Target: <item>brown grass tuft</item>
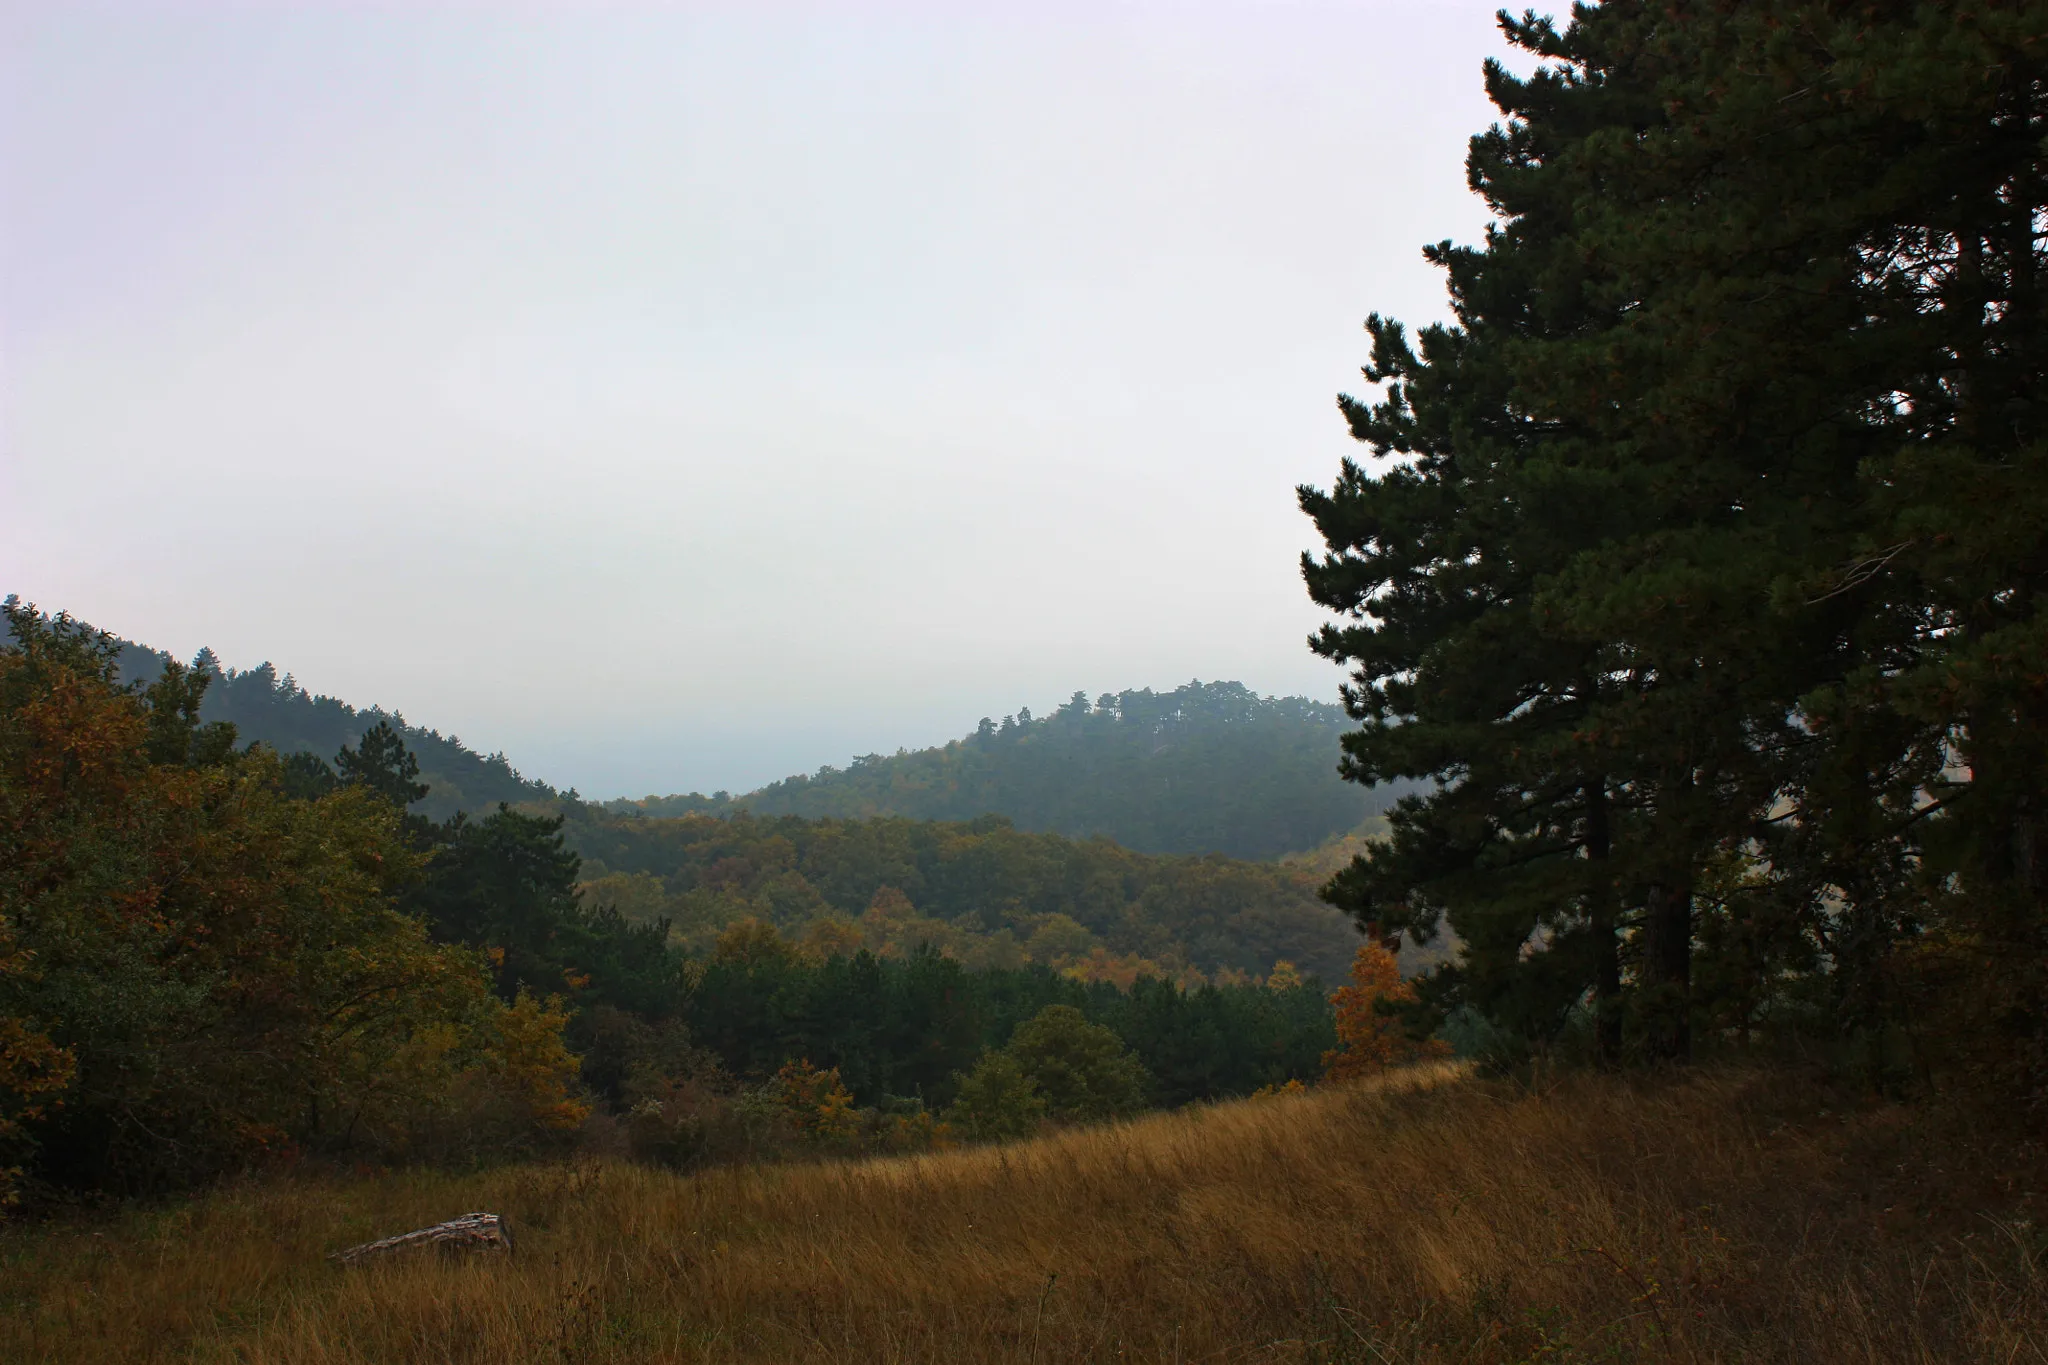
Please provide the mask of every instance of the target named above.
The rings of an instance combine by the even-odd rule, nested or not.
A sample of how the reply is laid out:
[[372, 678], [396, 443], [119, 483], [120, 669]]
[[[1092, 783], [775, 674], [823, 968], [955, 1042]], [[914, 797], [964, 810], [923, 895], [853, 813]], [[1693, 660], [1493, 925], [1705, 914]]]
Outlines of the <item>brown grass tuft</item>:
[[[720, 1170], [683, 1178], [618, 1163], [510, 1168], [461, 1178], [416, 1172], [353, 1180], [250, 1183], [175, 1209], [0, 1232], [0, 1357], [47, 1362], [185, 1360], [304, 1365], [362, 1362], [913, 1361], [1687, 1361], [2048, 1362], [2047, 1245], [2028, 1215], [2043, 1178], [2038, 1147], [1931, 1128], [1936, 1118], [1883, 1107], [1829, 1114], [1815, 1092], [1753, 1073], [1708, 1073], [1649, 1083], [1578, 1077], [1539, 1093], [1431, 1067], [1388, 1081], [1217, 1106], [1003, 1147], [841, 1164]], [[327, 1251], [478, 1208], [509, 1213], [521, 1238], [515, 1262], [466, 1264], [424, 1259], [351, 1273], [325, 1263]]]

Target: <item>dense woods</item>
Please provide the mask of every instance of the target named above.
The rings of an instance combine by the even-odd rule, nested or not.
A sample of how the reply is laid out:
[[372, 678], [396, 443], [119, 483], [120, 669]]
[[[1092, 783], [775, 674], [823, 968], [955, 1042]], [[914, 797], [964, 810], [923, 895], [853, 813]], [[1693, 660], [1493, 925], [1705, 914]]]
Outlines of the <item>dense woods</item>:
[[584, 858], [584, 894], [644, 924], [666, 918], [680, 942], [702, 951], [731, 923], [750, 916], [815, 945], [846, 944], [895, 955], [928, 944], [974, 965], [1015, 966], [1032, 962], [1126, 983], [1141, 974], [1169, 977], [1265, 975], [1279, 959], [1331, 979], [1345, 971], [1357, 938], [1350, 924], [1316, 897], [1317, 878], [1294, 867], [1211, 857], [1148, 857], [1105, 840], [1023, 833], [998, 816], [967, 822], [734, 817], [606, 818], [584, 808], [566, 810], [565, 839]]
[[1091, 703], [1081, 692], [1043, 718], [1024, 709], [939, 748], [859, 757], [848, 766], [792, 777], [741, 797], [689, 795], [610, 803], [610, 809], [662, 815], [748, 811], [756, 815], [851, 819], [887, 816], [962, 822], [995, 813], [1028, 831], [1105, 838], [1131, 849], [1150, 853], [1222, 853], [1244, 859], [1267, 859], [1310, 848], [1352, 829], [1391, 802], [1394, 790], [1363, 791], [1340, 780], [1333, 749], [1346, 720], [1340, 707], [1299, 698], [1265, 698], [1236, 682], [1190, 683], [1165, 694], [1146, 689], [1104, 694]]
[[1527, 79], [1491, 65], [1487, 86], [1505, 121], [1471, 142], [1470, 179], [1498, 217], [1481, 246], [1429, 248], [1449, 283], [1456, 321], [1416, 334], [1374, 316], [1368, 397], [1342, 401], [1352, 432], [1373, 454], [1300, 498], [1328, 546], [1303, 564], [1314, 598], [1342, 615], [1315, 647], [1352, 668], [1345, 769], [1355, 780], [1437, 779], [1391, 812], [1392, 839], [1339, 876], [1331, 895], [1374, 934], [1453, 928], [1464, 952], [1422, 986], [1421, 1027], [1459, 1007], [1481, 1011], [1514, 1045], [1613, 1060], [1682, 1058], [1705, 1046], [1798, 1032], [1882, 1086], [1966, 1080], [2004, 1098], [2048, 1101], [2048, 517], [2048, 164], [2048, 6], [2012, 1], [1949, 6], [1812, 0], [1768, 5], [1614, 3], [1575, 9], [1568, 24], [1503, 19], [1510, 40], [1541, 63]]
[[116, 683], [115, 645], [93, 632], [8, 604], [15, 645], [0, 651], [0, 1069], [0, 1201], [10, 1198], [21, 1175], [62, 1186], [136, 1191], [186, 1183], [296, 1150], [349, 1150], [389, 1158], [520, 1149], [550, 1131], [572, 1128], [584, 1118], [558, 1004], [520, 989], [494, 996], [480, 952], [438, 939], [398, 902], [427, 862], [397, 807], [363, 784], [338, 785], [309, 799], [293, 795], [294, 775], [270, 750], [237, 751], [232, 727], [198, 720], [206, 676], [171, 666], [144, 691]]
[[[269, 661], [245, 670], [227, 666], [209, 649], [202, 650], [188, 668], [210, 677], [201, 702], [200, 721], [232, 725], [242, 745], [260, 743], [284, 756], [305, 752], [326, 760], [382, 724], [395, 731], [421, 764], [421, 779], [429, 788], [418, 809], [432, 819], [446, 819], [460, 810], [487, 811], [499, 803], [553, 799], [559, 794], [551, 785], [522, 775], [502, 753], [480, 755], [452, 735], [406, 723], [404, 717], [374, 706], [361, 709], [334, 697], [308, 692], [291, 673], [280, 674]], [[119, 680], [149, 686], [171, 668], [186, 667], [167, 653], [112, 636]]]
[[[152, 1191], [307, 1155], [459, 1162], [552, 1149], [608, 1119], [641, 1156], [681, 1164], [804, 1149], [933, 1145], [954, 1109], [967, 1136], [1243, 1093], [1318, 1076], [1339, 1040], [1326, 991], [1281, 956], [1340, 972], [1348, 930], [1296, 872], [1216, 858], [1149, 859], [1104, 842], [1020, 834], [999, 818], [971, 824], [608, 816], [573, 800], [429, 819], [430, 788], [400, 729], [379, 720], [333, 758], [243, 744], [233, 723], [204, 720], [214, 669], [166, 662], [147, 685], [121, 681], [118, 640], [12, 601], [0, 663], [0, 1141], [8, 1175], [0, 1199], [27, 1188]], [[599, 849], [607, 861], [586, 866], [575, 845]]]
[[[1412, 783], [1364, 791], [1339, 776], [1333, 747], [1346, 722], [1341, 707], [1306, 699], [1263, 697], [1236, 682], [1192, 683], [1162, 694], [1145, 688], [1104, 694], [1091, 703], [1081, 693], [1043, 718], [1025, 709], [939, 748], [866, 756], [742, 794], [652, 796], [603, 802], [610, 814], [798, 816], [813, 819], [971, 820], [998, 814], [1025, 831], [1108, 839], [1135, 851], [1165, 854], [1220, 854], [1256, 861], [1312, 849], [1361, 825]], [[488, 812], [499, 803], [576, 802], [580, 797], [520, 773], [502, 753], [478, 754], [457, 738], [390, 713], [310, 692], [268, 661], [248, 670], [228, 667], [209, 648], [188, 666], [209, 676], [200, 719], [233, 725], [242, 744], [261, 743], [285, 756], [304, 752], [325, 759], [384, 724], [418, 757], [427, 792], [416, 809], [431, 819]], [[116, 639], [120, 680], [148, 685], [179, 661], [145, 645]]]
[[[1507, 1069], [1533, 1058], [1616, 1067], [1794, 1043], [1880, 1093], [1973, 1092], [2034, 1113], [2048, 1094], [2048, 391], [2048, 5], [1616, 4], [1502, 22], [1535, 71], [1486, 70], [1503, 122], [1471, 142], [1469, 177], [1498, 217], [1482, 244], [1427, 249], [1448, 280], [1455, 320], [1416, 332], [1374, 315], [1367, 396], [1340, 400], [1364, 456], [1298, 497], [1326, 546], [1302, 562], [1311, 597], [1338, 615], [1311, 647], [1351, 670], [1342, 710], [1220, 683], [1074, 699], [1042, 719], [1021, 712], [938, 749], [866, 759], [752, 792], [587, 804], [444, 737], [203, 655], [188, 666], [8, 599], [0, 685], [0, 1190], [156, 1190], [306, 1154], [460, 1162], [602, 1139], [670, 1165], [799, 1151], [906, 1150], [1372, 1073], [1455, 1051]], [[1394, 950], [1438, 942], [1431, 969], [1403, 981]]]

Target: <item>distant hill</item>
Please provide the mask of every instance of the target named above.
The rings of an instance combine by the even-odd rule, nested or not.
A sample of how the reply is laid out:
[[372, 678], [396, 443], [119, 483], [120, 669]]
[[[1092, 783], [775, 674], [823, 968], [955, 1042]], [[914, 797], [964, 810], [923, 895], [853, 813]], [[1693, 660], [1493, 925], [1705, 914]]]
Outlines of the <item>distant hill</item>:
[[[436, 820], [509, 802], [565, 817], [567, 842], [583, 859], [583, 895], [642, 923], [667, 918], [679, 945], [704, 952], [735, 922], [754, 918], [816, 948], [866, 946], [888, 956], [928, 945], [975, 965], [1045, 965], [1083, 978], [1127, 983], [1137, 974], [1227, 980], [1265, 975], [1282, 959], [1332, 982], [1343, 976], [1357, 932], [1314, 891], [1357, 842], [1342, 837], [1382, 802], [1332, 775], [1340, 712], [1305, 701], [1262, 698], [1235, 683], [1191, 684], [1172, 693], [1128, 692], [1090, 705], [1080, 698], [1040, 721], [1025, 712], [947, 746], [789, 779], [744, 797], [685, 797], [596, 804], [522, 775], [501, 754], [479, 755], [451, 735], [406, 723], [402, 716], [310, 693], [269, 663], [237, 671], [204, 649], [193, 663], [211, 675], [201, 719], [233, 723], [240, 741], [329, 758], [382, 720], [395, 726], [419, 761], [430, 794], [413, 809]], [[126, 681], [147, 685], [172, 661], [169, 654], [124, 640], [118, 660]], [[1316, 848], [1285, 864], [1222, 855], [1231, 846], [1270, 853]]]
[[[1260, 861], [1312, 849], [1356, 828], [1391, 804], [1398, 790], [1361, 788], [1336, 776], [1337, 738], [1350, 724], [1339, 707], [1302, 698], [1266, 698], [1237, 682], [1191, 683], [1171, 691], [1132, 690], [1088, 700], [1082, 693], [1042, 719], [1024, 709], [938, 748], [858, 757], [846, 766], [788, 778], [741, 796], [692, 794], [606, 802], [603, 809], [620, 816], [753, 815], [859, 820], [886, 817], [960, 822], [999, 814], [1021, 831], [1106, 839], [1144, 854], [1208, 854]], [[328, 759], [380, 721], [392, 723], [418, 758], [430, 793], [417, 809], [430, 818], [573, 795], [521, 774], [502, 753], [478, 754], [452, 735], [407, 723], [402, 715], [309, 692], [269, 662], [238, 671], [203, 649], [195, 662], [212, 674], [202, 719], [233, 723], [243, 743], [261, 742], [284, 752], [311, 752]], [[151, 682], [173, 656], [142, 644], [122, 641], [121, 666], [129, 681]]]
[[[459, 810], [482, 811], [501, 802], [523, 802], [552, 799], [560, 794], [548, 784], [524, 777], [500, 752], [481, 756], [454, 736], [407, 723], [401, 715], [373, 706], [362, 710], [335, 698], [309, 693], [288, 673], [281, 677], [269, 661], [249, 670], [225, 668], [208, 648], [193, 662], [213, 675], [202, 705], [202, 720], [232, 722], [243, 745], [259, 741], [283, 753], [312, 752], [330, 761], [343, 746], [352, 746], [381, 720], [393, 724], [417, 758], [430, 793], [415, 809], [433, 819], [444, 819]], [[159, 676], [172, 655], [122, 639], [119, 660], [124, 680], [146, 684]], [[0, 639], [10, 638], [0, 624]]]
[[666, 918], [680, 943], [701, 953], [738, 921], [753, 918], [822, 951], [866, 947], [890, 957], [928, 945], [973, 966], [1045, 965], [1085, 978], [1127, 982], [1140, 973], [1176, 979], [1187, 968], [1221, 980], [1265, 975], [1282, 959], [1333, 984], [1342, 979], [1359, 941], [1351, 921], [1315, 896], [1321, 878], [1275, 862], [1249, 862], [1216, 855], [1146, 855], [1104, 840], [1020, 831], [999, 815], [961, 822], [750, 815], [615, 816], [588, 805], [563, 803], [568, 842], [583, 857], [584, 895], [640, 923]]
[[1050, 715], [1035, 719], [1027, 709], [938, 748], [856, 758], [849, 766], [786, 779], [742, 796], [692, 794], [607, 803], [613, 812], [659, 815], [751, 813], [849, 819], [888, 816], [958, 822], [997, 813], [1024, 830], [1107, 838], [1133, 850], [1166, 854], [1223, 853], [1237, 858], [1265, 859], [1316, 847], [1391, 805], [1396, 790], [1360, 788], [1337, 777], [1338, 737], [1350, 724], [1339, 707], [1302, 698], [1264, 698], [1238, 682], [1192, 682], [1168, 693], [1140, 690], [1104, 695], [1091, 704], [1081, 692]]

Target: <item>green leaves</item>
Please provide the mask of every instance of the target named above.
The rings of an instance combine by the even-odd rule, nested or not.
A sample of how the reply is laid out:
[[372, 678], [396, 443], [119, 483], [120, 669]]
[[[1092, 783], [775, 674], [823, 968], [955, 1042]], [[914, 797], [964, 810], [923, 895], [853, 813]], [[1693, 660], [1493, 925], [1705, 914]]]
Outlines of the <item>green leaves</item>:
[[0, 1028], [0, 1139], [35, 1179], [64, 1186], [137, 1191], [182, 1184], [311, 1148], [402, 1156], [443, 1140], [454, 1108], [503, 1109], [507, 1141], [567, 1115], [560, 1086], [575, 1067], [560, 1043], [561, 1016], [531, 1005], [511, 1013], [492, 999], [476, 954], [432, 941], [423, 922], [395, 906], [394, 892], [418, 877], [422, 862], [392, 805], [359, 784], [300, 800], [276, 755], [261, 748], [236, 756], [196, 714], [209, 677], [203, 669], [170, 670], [142, 695], [116, 685], [109, 656], [81, 631], [26, 615], [13, 621], [19, 646], [0, 650]]
[[1111, 1029], [1089, 1022], [1077, 1008], [1052, 1004], [1017, 1029], [1006, 1049], [1043, 1097], [1048, 1115], [1056, 1119], [1095, 1120], [1132, 1114], [1144, 1107], [1151, 1078]]
[[1006, 1047], [985, 1052], [971, 1073], [959, 1079], [958, 1096], [946, 1118], [967, 1137], [992, 1140], [1025, 1136], [1044, 1118], [1066, 1122], [1098, 1121], [1140, 1112], [1149, 1097], [1150, 1077], [1112, 1029], [1089, 1022], [1078, 1008], [1053, 1003], [1019, 1026]]
[[1444, 1008], [1475, 1005], [1541, 1044], [1590, 1011], [1605, 1056], [1632, 1039], [1651, 1055], [1683, 1055], [1695, 1021], [1742, 1035], [1771, 1008], [1768, 983], [1820, 971], [1854, 1028], [1882, 1027], [1885, 963], [1941, 927], [2000, 939], [2012, 960], [2041, 960], [2048, 899], [2048, 582], [2048, 168], [2048, 5], [2014, 0], [1969, 8], [1808, 2], [1761, 7], [1615, 3], [1577, 9], [1568, 27], [1509, 21], [1509, 38], [1547, 62], [1527, 78], [1490, 66], [1486, 81], [1504, 122], [1471, 142], [1470, 179], [1500, 217], [1481, 247], [1428, 250], [1446, 272], [1457, 321], [1408, 341], [1396, 324], [1371, 318], [1373, 399], [1342, 399], [1346, 421], [1376, 459], [1300, 496], [1329, 550], [1303, 566], [1312, 597], [1342, 615], [1312, 645], [1354, 667], [1345, 771], [1360, 780], [1431, 776], [1439, 786], [1392, 814], [1392, 838], [1327, 892], [1379, 934], [1451, 923], [1466, 947], [1462, 964], [1425, 989]]

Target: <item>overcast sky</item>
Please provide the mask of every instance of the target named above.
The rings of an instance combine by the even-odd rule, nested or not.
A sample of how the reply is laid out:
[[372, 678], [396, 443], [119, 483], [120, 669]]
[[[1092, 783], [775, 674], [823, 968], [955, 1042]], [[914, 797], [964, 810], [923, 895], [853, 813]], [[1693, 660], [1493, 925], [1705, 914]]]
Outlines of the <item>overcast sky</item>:
[[1478, 237], [1486, 217], [1462, 179], [1464, 140], [1491, 122], [1479, 67], [1502, 47], [1487, 2], [883, 4], [0, 4], [0, 588], [187, 657], [208, 644], [234, 667], [272, 660], [314, 690], [393, 708], [586, 796], [748, 787], [858, 753], [934, 744], [1021, 706], [1199, 677], [1330, 698], [1340, 676], [1303, 646], [1318, 620], [1295, 563], [1313, 537], [1292, 489], [1328, 479], [1351, 448], [1332, 399], [1357, 384], [1368, 311], [1428, 321], [1445, 310], [1421, 243]]

